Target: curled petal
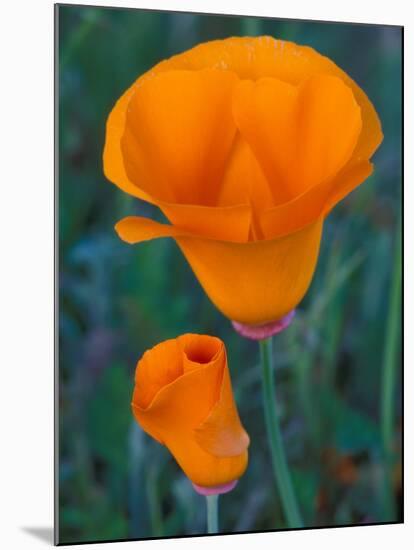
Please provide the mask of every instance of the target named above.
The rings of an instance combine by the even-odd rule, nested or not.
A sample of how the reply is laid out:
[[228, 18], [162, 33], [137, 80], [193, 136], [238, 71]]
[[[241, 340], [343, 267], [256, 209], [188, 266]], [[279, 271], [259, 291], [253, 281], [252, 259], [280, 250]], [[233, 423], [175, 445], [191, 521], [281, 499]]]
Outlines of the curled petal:
[[[180, 350], [178, 343], [176, 339], [166, 340], [162, 345], [156, 346], [150, 350], [146, 351], [141, 359], [135, 375], [135, 388], [133, 401], [136, 406], [144, 410], [148, 408], [155, 397], [162, 388], [167, 386], [183, 374], [183, 369]], [[157, 368], [153, 367], [157, 364]]]
[[121, 97], [116, 103], [109, 116], [106, 125], [106, 135], [103, 156], [103, 168], [106, 177], [124, 191], [131, 195], [149, 202], [153, 202], [151, 197], [142, 189], [136, 186], [129, 178], [126, 172], [121, 147], [121, 139], [125, 131], [126, 117], [128, 106], [131, 98], [134, 92], [134, 87], [130, 87]]
[[237, 78], [233, 72], [206, 69], [197, 72], [180, 70], [162, 73], [146, 79], [136, 85], [129, 101], [121, 147], [126, 171], [131, 181], [155, 198], [173, 203], [215, 205], [226, 159], [231, 148], [236, 130], [231, 114], [231, 102], [232, 90]]
[[241, 425], [240, 420], [234, 400], [228, 369], [224, 369], [220, 396], [206, 420], [201, 423], [195, 430], [195, 439], [204, 450], [216, 456], [222, 457], [231, 456], [237, 456], [243, 453], [249, 445], [249, 437]]
[[301, 195], [288, 202], [270, 209], [262, 213], [260, 217], [260, 225], [265, 238], [276, 238], [300, 230], [321, 216], [326, 216], [334, 206], [367, 178], [372, 173], [373, 167], [369, 161], [360, 161], [348, 166], [332, 179], [323, 182], [311, 188]]
[[339, 78], [330, 76], [314, 76], [297, 87], [273, 78], [263, 78], [256, 82], [246, 81], [240, 83], [235, 94], [234, 111], [236, 122], [242, 135], [250, 145], [261, 165], [266, 175], [273, 193], [275, 204], [281, 204], [311, 188], [318, 183], [330, 179], [341, 170], [349, 160], [356, 145], [361, 129], [361, 120], [360, 109], [350, 88]]
[[193, 205], [169, 204], [158, 202], [159, 206], [168, 219], [173, 225], [182, 230], [215, 239], [219, 239], [237, 242], [247, 242], [251, 230], [252, 220], [252, 211], [251, 206], [247, 204], [243, 204], [232, 206], [212, 207]]
[[[171, 219], [178, 220], [182, 218], [182, 224], [174, 225], [161, 224], [147, 218], [131, 216], [121, 220], [115, 225], [115, 229], [122, 240], [131, 244], [162, 237], [194, 236], [205, 237], [211, 239], [242, 243], [248, 240], [251, 221], [251, 212], [249, 208], [243, 207], [208, 209], [193, 207], [189, 208], [187, 221], [185, 218], [184, 208], [175, 209]], [[200, 218], [195, 217], [198, 211]]]

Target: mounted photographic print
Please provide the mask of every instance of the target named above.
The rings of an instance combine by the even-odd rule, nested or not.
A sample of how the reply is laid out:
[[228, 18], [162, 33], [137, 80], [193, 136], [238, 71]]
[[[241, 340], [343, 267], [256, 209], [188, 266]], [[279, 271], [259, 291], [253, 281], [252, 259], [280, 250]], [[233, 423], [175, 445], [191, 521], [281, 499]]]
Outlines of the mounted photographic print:
[[56, 483], [56, 544], [68, 544], [319, 528], [402, 522], [402, 253], [401, 249], [402, 145], [402, 27], [70, 5], [56, 5], [56, 222], [57, 240]]

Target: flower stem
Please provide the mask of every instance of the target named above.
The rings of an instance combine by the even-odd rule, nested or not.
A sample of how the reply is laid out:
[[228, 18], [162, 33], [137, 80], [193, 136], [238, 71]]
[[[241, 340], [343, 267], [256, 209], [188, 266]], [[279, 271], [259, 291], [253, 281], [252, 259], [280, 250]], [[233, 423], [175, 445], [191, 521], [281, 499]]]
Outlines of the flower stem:
[[218, 517], [218, 504], [219, 494], [215, 495], [210, 495], [206, 496], [207, 512], [207, 526], [208, 534], [214, 534], [219, 532]]
[[272, 464], [277, 487], [279, 491], [282, 504], [287, 523], [290, 528], [298, 528], [303, 526], [303, 524], [293, 489], [292, 483], [283, 445], [282, 436], [277, 415], [272, 364], [272, 339], [268, 338], [260, 341], [260, 350], [262, 374], [263, 396], [264, 409], [268, 440], [271, 452]]
[[391, 521], [395, 520], [395, 501], [392, 484], [393, 450], [393, 443], [395, 408], [395, 389], [397, 374], [397, 365], [396, 354], [400, 341], [399, 337], [401, 308], [401, 227], [398, 223], [396, 237], [396, 244], [389, 302], [389, 307], [386, 327], [382, 377], [381, 422], [382, 443], [384, 462], [384, 521]]

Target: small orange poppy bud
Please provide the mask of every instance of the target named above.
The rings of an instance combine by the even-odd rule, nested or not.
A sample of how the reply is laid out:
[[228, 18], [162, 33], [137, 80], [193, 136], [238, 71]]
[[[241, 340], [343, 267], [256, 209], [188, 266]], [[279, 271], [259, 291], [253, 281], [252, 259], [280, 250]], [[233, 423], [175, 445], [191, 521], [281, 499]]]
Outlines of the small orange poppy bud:
[[135, 419], [146, 432], [168, 448], [182, 469], [199, 491], [205, 488], [217, 488], [219, 492], [225, 492], [244, 472], [247, 466], [249, 438], [240, 421], [233, 396], [224, 343], [219, 338], [205, 335], [186, 334], [174, 339], [164, 341], [146, 352], [137, 364], [132, 402], [132, 408]]
[[370, 159], [382, 140], [381, 124], [375, 109], [362, 89], [337, 65], [311, 48], [265, 36], [261, 37], [236, 37], [204, 43], [160, 63], [139, 78], [118, 100], [107, 121], [104, 166], [105, 176], [126, 192], [158, 206], [172, 225], [161, 224], [141, 217], [126, 217], [115, 226], [120, 238], [130, 244], [161, 237], [172, 237], [182, 251], [208, 296], [224, 315], [242, 325], [259, 325], [259, 333], [279, 330], [278, 321], [287, 316], [301, 301], [311, 282], [317, 262], [324, 221], [332, 208], [370, 175], [373, 169]]

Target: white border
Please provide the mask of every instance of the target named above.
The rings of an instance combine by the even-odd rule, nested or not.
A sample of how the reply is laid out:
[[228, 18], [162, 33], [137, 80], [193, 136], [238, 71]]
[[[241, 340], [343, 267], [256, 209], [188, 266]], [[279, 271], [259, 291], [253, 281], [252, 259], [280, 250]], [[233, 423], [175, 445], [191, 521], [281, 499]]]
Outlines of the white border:
[[[49, 0], [20, 1], [3, 3], [1, 16], [0, 49], [2, 61], [0, 95], [1, 181], [0, 220], [1, 226], [0, 271], [1, 343], [0, 347], [2, 380], [1, 388], [0, 499], [0, 545], [4, 548], [34, 549], [44, 547], [45, 543], [24, 531], [24, 527], [46, 527], [52, 525], [53, 511], [52, 487], [53, 479], [53, 155], [53, 2]], [[409, 2], [398, 0], [390, 2], [351, 0], [345, 2], [294, 0], [288, 2], [209, 0], [101, 1], [86, 2], [91, 5], [157, 8], [170, 10], [257, 15], [291, 18], [380, 23], [405, 25], [406, 98], [414, 98], [412, 75], [407, 62], [413, 65], [413, 24], [410, 20]], [[409, 534], [413, 540], [411, 495], [413, 485], [412, 400], [409, 393], [414, 386], [412, 338], [410, 334], [413, 306], [413, 284], [407, 285], [405, 297], [406, 324], [405, 429], [406, 525], [305, 531], [301, 532], [245, 535], [215, 538], [213, 543], [217, 549], [233, 547], [248, 548], [255, 543], [265, 547], [335, 549], [361, 548], [375, 545], [376, 549], [387, 549], [396, 544], [401, 548], [408, 548]], [[406, 282], [414, 279], [412, 245], [414, 234], [412, 209], [414, 181], [411, 153], [405, 166], [406, 228]], [[133, 543], [112, 543], [110, 548], [127, 548], [136, 543], [142, 548], [207, 548], [213, 541], [208, 538]], [[414, 151], [412, 135], [413, 108], [410, 99], [406, 105], [406, 151]], [[103, 545], [86, 545], [86, 547], [103, 549]]]

